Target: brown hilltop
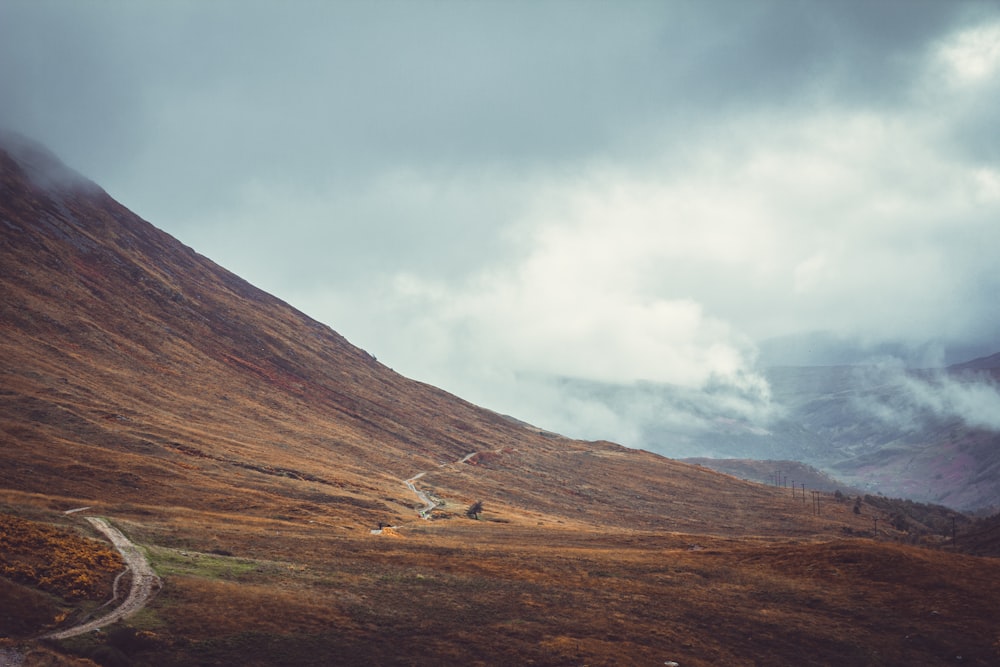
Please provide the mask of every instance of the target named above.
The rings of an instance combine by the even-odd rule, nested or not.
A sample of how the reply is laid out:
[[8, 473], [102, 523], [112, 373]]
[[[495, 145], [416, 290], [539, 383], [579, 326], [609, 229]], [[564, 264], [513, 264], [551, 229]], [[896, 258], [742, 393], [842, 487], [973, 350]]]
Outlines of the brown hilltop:
[[[163, 591], [125, 629], [56, 643], [40, 650], [153, 664], [664, 664], [876, 664], [994, 664], [1000, 657], [998, 561], [953, 553], [942, 537], [936, 549], [900, 544], [918, 539], [882, 521], [872, 541], [878, 508], [822, 495], [810, 498], [606, 442], [581, 442], [546, 433], [393, 372], [331, 330], [218, 266], [136, 216], [39, 147], [12, 135], [2, 135], [0, 161], [0, 496], [3, 513], [81, 531], [84, 523], [60, 512], [89, 505], [143, 545], [163, 581]], [[27, 636], [23, 618], [36, 618], [37, 634], [80, 605], [43, 596], [41, 584], [23, 577], [0, 586], [7, 603], [26, 607], [17, 625], [0, 626], [0, 635]], [[475, 499], [485, 503], [480, 521], [464, 516]], [[368, 532], [381, 522], [395, 527], [379, 537]], [[435, 505], [427, 521], [417, 513], [428, 502]]]

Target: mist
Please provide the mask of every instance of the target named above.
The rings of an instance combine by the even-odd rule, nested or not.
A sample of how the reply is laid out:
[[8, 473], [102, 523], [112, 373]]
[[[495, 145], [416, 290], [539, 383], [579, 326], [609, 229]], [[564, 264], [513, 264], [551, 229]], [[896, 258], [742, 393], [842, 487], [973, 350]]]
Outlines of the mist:
[[990, 374], [965, 371], [960, 374], [949, 373], [942, 369], [920, 371], [906, 370], [898, 360], [891, 359], [858, 369], [858, 378], [865, 390], [865, 396], [857, 402], [860, 409], [901, 430], [917, 430], [931, 420], [939, 421], [958, 420], [970, 427], [1000, 432], [1000, 387]]

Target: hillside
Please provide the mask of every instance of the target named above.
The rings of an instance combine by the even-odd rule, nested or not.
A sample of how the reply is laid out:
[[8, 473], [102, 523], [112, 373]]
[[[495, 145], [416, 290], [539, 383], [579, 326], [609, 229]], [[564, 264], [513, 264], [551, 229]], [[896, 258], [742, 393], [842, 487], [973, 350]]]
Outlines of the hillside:
[[[19, 445], [2, 472], [4, 485], [30, 491], [57, 487], [68, 495], [111, 500], [117, 498], [246, 510], [321, 500], [334, 506], [356, 500], [353, 512], [368, 521], [399, 516], [400, 505], [361, 499], [383, 484], [395, 489], [399, 478], [486, 446], [541, 439], [492, 413], [474, 407], [433, 388], [401, 378], [327, 328], [227, 272], [130, 213], [93, 185], [79, 180], [58, 191], [38, 186], [57, 166], [51, 156], [33, 147], [27, 155], [35, 173], [24, 173], [5, 155], [2, 176], [3, 287], [4, 429]], [[24, 415], [31, 415], [32, 428], [24, 428]]]
[[[31, 533], [97, 537], [82, 516], [105, 516], [143, 548], [163, 582], [151, 605], [115, 629], [64, 640], [27, 641], [94, 611], [96, 592], [84, 603], [45, 588], [41, 575], [0, 580], [4, 606], [16, 605], [33, 624], [9, 624], [1, 649], [59, 657], [87, 656], [103, 664], [664, 664], [828, 664], [834, 657], [859, 664], [944, 663], [963, 655], [964, 664], [992, 664], [1000, 655], [995, 601], [1000, 593], [999, 561], [953, 553], [945, 535], [910, 535], [889, 525], [875, 505], [841, 502], [826, 493], [817, 508], [786, 491], [606, 442], [581, 442], [546, 433], [395, 373], [328, 327], [250, 285], [136, 216], [39, 146], [10, 133], [0, 136], [0, 355], [0, 516]], [[114, 587], [103, 570], [93, 576], [108, 600]], [[465, 508], [478, 499], [485, 505], [479, 521], [466, 517]], [[49, 551], [41, 542], [32, 558], [44, 560]]]
[[[596, 524], [668, 525], [659, 503], [676, 493], [657, 480], [681, 474], [706, 490], [719, 483], [718, 475], [608, 443], [585, 443], [552, 436], [396, 374], [328, 328], [209, 261], [125, 209], [96, 186], [73, 175], [42, 149], [28, 144], [18, 159], [2, 156], [2, 253], [3, 400], [0, 422], [10, 449], [0, 482], [7, 488], [28, 492], [53, 491], [91, 503], [136, 502], [263, 515], [318, 515], [356, 527], [408, 519], [414, 499], [400, 481], [479, 451], [481, 458], [456, 467], [491, 471], [458, 483], [454, 494], [464, 503], [472, 492], [511, 499], [511, 513], [534, 507], [579, 519], [584, 504]], [[599, 479], [640, 464], [645, 473], [606, 485]], [[561, 487], [599, 489], [600, 503]]]

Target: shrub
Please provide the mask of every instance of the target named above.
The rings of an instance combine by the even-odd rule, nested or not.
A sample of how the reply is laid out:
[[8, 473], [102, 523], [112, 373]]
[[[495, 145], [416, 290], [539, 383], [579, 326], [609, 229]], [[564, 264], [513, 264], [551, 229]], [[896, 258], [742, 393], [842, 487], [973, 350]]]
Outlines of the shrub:
[[483, 501], [477, 501], [468, 507], [466, 511], [466, 515], [470, 518], [478, 520], [480, 515], [483, 510]]

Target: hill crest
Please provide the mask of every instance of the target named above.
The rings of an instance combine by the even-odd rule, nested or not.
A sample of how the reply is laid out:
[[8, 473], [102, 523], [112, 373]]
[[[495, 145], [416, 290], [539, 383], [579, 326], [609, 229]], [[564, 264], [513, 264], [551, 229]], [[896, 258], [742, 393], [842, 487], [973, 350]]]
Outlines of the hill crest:
[[[1, 473], [4, 486], [29, 492], [58, 488], [62, 494], [92, 501], [122, 500], [192, 505], [211, 509], [295, 507], [304, 497], [334, 499], [365, 523], [403, 520], [412, 501], [399, 481], [481, 451], [523, 473], [525, 462], [553, 469], [568, 454], [655, 460], [662, 474], [683, 465], [608, 443], [585, 443], [562, 438], [473, 405], [436, 388], [401, 377], [327, 327], [216, 265], [124, 208], [98, 187], [85, 181], [39, 183], [16, 156], [0, 153], [0, 250], [5, 258], [0, 273], [6, 295], [1, 311], [5, 365], [3, 426], [13, 445], [10, 463]], [[538, 503], [560, 514], [577, 512], [533, 489], [505, 494]], [[32, 169], [63, 171], [47, 151], [30, 149]], [[288, 479], [309, 483], [311, 490], [288, 488]], [[649, 522], [652, 508], [638, 511], [637, 523]], [[464, 502], [475, 485], [452, 492]]]

